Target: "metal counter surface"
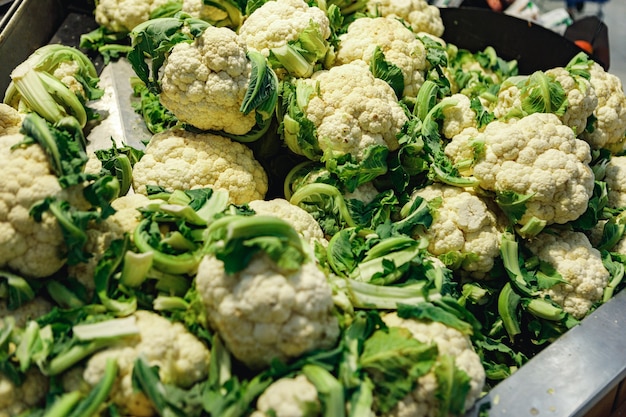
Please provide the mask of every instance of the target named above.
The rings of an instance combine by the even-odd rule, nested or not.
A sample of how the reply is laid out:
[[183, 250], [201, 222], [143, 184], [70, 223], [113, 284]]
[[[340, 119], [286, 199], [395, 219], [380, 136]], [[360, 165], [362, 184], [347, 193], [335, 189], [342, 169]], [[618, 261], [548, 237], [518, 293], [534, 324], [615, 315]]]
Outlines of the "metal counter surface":
[[569, 416], [576, 417], [584, 416], [588, 412], [610, 391], [626, 377], [626, 291], [622, 291], [583, 320], [579, 326], [573, 328], [542, 351], [510, 377], [496, 386], [467, 413], [466, 417], [479, 416], [478, 411], [481, 404], [490, 403], [489, 417], [509, 416], [514, 417], [540, 417], [544, 416], [561, 417]]

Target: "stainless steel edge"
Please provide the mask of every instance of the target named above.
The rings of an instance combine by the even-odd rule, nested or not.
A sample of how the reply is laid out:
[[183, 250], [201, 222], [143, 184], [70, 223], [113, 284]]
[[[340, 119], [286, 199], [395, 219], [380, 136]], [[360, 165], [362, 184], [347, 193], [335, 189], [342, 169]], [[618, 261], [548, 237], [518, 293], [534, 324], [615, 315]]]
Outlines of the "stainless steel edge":
[[581, 417], [593, 409], [597, 403], [626, 377], [626, 291], [622, 291], [583, 320], [580, 324], [552, 343], [510, 377], [496, 386], [467, 413], [466, 417], [477, 417], [480, 404], [490, 403], [489, 416], [534, 417], [540, 416], [563, 417]]
[[4, 93], [10, 82], [10, 74], [13, 69], [39, 47], [47, 43], [55, 32], [67, 14], [65, 3], [60, 0], [15, 0], [0, 24], [0, 92]]
[[134, 100], [133, 91], [130, 80], [135, 74], [129, 62], [125, 59], [120, 59], [105, 66], [101, 73], [99, 86], [105, 91], [104, 96], [99, 100], [90, 103], [90, 107], [96, 109], [101, 115], [101, 120], [91, 128], [87, 137], [89, 141], [88, 149], [103, 149], [111, 147], [111, 137], [118, 146], [127, 145], [137, 149], [144, 149], [147, 141], [152, 137], [141, 116], [134, 109], [132, 105]]

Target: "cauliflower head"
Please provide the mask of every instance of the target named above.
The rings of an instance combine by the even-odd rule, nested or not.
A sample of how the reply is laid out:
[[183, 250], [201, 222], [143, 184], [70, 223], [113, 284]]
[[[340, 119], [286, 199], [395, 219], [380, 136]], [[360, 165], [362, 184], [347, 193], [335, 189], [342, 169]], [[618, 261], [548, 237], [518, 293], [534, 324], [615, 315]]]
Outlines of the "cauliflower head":
[[607, 164], [604, 179], [607, 185], [608, 191], [608, 205], [612, 208], [618, 208], [626, 206], [626, 156], [612, 156]]
[[273, 359], [285, 361], [317, 348], [329, 348], [334, 346], [339, 335], [338, 319], [333, 315], [333, 302], [331, 288], [324, 274], [313, 261], [305, 262], [299, 270], [289, 271], [280, 268], [264, 254], [254, 256], [244, 270], [233, 274], [227, 274], [222, 261], [211, 255], [205, 256], [199, 265], [195, 283], [206, 310], [209, 323], [219, 334], [232, 355], [252, 369], [259, 369], [268, 366]]
[[317, 388], [303, 375], [298, 375], [292, 378], [288, 377], [281, 378], [275, 381], [269, 386], [265, 390], [259, 397], [256, 403], [256, 409], [249, 417], [313, 417], [321, 415], [321, 405], [318, 395]]
[[567, 108], [564, 114], [560, 118], [564, 124], [570, 127], [579, 135], [584, 132], [587, 125], [587, 119], [592, 115], [598, 104], [598, 98], [594, 89], [590, 81], [581, 76], [571, 74], [566, 68], [559, 67], [546, 70], [546, 74], [553, 77], [564, 89], [567, 99]]
[[24, 382], [21, 385], [17, 386], [7, 377], [2, 373], [0, 373], [0, 417], [12, 417], [17, 416], [26, 411], [43, 403], [48, 392], [49, 386], [48, 378], [41, 373], [37, 368], [34, 367], [27, 371]]
[[476, 140], [484, 144], [484, 151], [477, 155], [478, 159], [473, 168], [473, 174], [483, 189], [498, 193], [509, 192], [531, 196], [526, 204], [526, 210], [518, 223], [524, 225], [533, 217], [545, 221], [547, 225], [555, 223], [562, 224], [576, 219], [586, 211], [589, 198], [593, 195], [594, 175], [589, 165], [591, 158], [590, 147], [585, 141], [577, 139], [572, 129], [562, 124], [556, 115], [547, 113], [534, 113], [514, 122], [494, 121], [488, 124], [483, 132], [479, 132], [476, 136], [464, 134], [455, 137], [445, 150], [446, 155], [455, 163], [465, 159], [469, 149]]
[[442, 110], [443, 114], [443, 119], [442, 132], [444, 137], [451, 140], [453, 137], [462, 133], [465, 129], [477, 127], [476, 116], [476, 112], [471, 107], [471, 101], [469, 97], [460, 93], [456, 93], [451, 96], [451, 99], [456, 100], [458, 103], [452, 106], [447, 106]]
[[424, 75], [426, 67], [426, 51], [422, 42], [416, 38], [415, 34], [398, 20], [391, 17], [377, 17], [373, 18], [366, 17], [357, 19], [349, 25], [347, 32], [339, 37], [339, 46], [336, 53], [336, 64], [346, 64], [356, 60], [363, 60], [369, 64], [377, 47], [383, 52], [386, 61], [397, 66], [402, 72], [404, 80], [403, 96], [414, 98], [424, 81]]
[[528, 247], [539, 259], [552, 265], [565, 281], [543, 291], [543, 294], [562, 307], [568, 313], [578, 319], [583, 318], [590, 310], [594, 303], [602, 299], [604, 288], [607, 286], [610, 274], [603, 264], [600, 252], [592, 246], [588, 238], [584, 233], [567, 230], [552, 232], [546, 230], [528, 242]]
[[130, 415], [138, 417], [148, 417], [158, 415], [148, 398], [141, 392], [133, 390], [132, 379], [133, 364], [139, 355], [143, 355], [150, 365], [159, 367], [159, 375], [162, 381], [187, 389], [196, 382], [203, 380], [207, 376], [210, 359], [210, 352], [207, 346], [186, 329], [182, 323], [173, 322], [153, 312], [138, 310], [134, 314], [139, 331], [138, 335], [126, 338], [114, 345], [91, 356], [87, 362], [83, 372], [83, 379], [91, 386], [96, 385], [104, 375], [107, 358], [113, 358], [117, 360], [119, 368], [117, 379], [113, 386], [109, 397], [112, 403], [116, 404], [123, 415]]
[[615, 153], [625, 150], [626, 134], [626, 98], [620, 78], [613, 74], [606, 72], [599, 64], [595, 63], [590, 68], [591, 77], [590, 82], [594, 89], [598, 100], [597, 105], [593, 113], [596, 119], [593, 125], [594, 128], [592, 132], [583, 132], [581, 137], [588, 142], [592, 148], [606, 148]]
[[20, 114], [17, 110], [5, 103], [0, 103], [0, 136], [16, 134], [18, 133], [22, 122], [22, 118]]
[[85, 262], [74, 265], [68, 266], [68, 275], [74, 278], [82, 284], [85, 288], [90, 298], [95, 288], [94, 275], [97, 264], [106, 250], [114, 240], [123, 238], [126, 232], [131, 235], [141, 218], [138, 209], [148, 204], [150, 200], [146, 195], [132, 193], [115, 199], [111, 202], [111, 206], [117, 211], [114, 214], [108, 217], [103, 221], [98, 223], [92, 224], [87, 231], [87, 241], [83, 250], [93, 255]]
[[302, 80], [312, 85], [317, 92], [309, 101], [304, 110], [307, 119], [311, 120], [316, 127], [319, 146], [324, 153], [351, 154], [359, 161], [368, 147], [378, 145], [385, 146], [391, 150], [396, 150], [399, 146], [396, 136], [408, 119], [393, 90], [386, 82], [373, 76], [365, 62], [359, 60], [314, 73], [310, 79]]
[[411, 30], [415, 33], [423, 32], [440, 38], [444, 32], [444, 27], [438, 6], [431, 5], [425, 0], [369, 0], [366, 7], [369, 14], [393, 18], [402, 20], [410, 26]]
[[98, 24], [105, 27], [114, 32], [130, 32], [135, 26], [148, 20], [152, 12], [158, 8], [170, 2], [170, 0], [97, 0], [95, 10], [95, 19]]
[[247, 134], [256, 124], [255, 111], [245, 114], [240, 111], [250, 81], [251, 65], [247, 57], [245, 43], [232, 29], [210, 26], [197, 38], [191, 43], [182, 42], [175, 45], [166, 59], [162, 68], [160, 100], [162, 104], [180, 120], [202, 130], [214, 130], [239, 135]]
[[323, 231], [320, 226], [310, 213], [298, 206], [293, 204], [282, 198], [276, 198], [268, 201], [264, 200], [253, 200], [248, 203], [249, 207], [254, 210], [257, 214], [274, 216], [281, 218], [286, 221], [300, 234], [304, 241], [309, 243], [312, 247], [317, 242], [325, 246], [328, 244]]
[[497, 216], [493, 213], [482, 199], [475, 195], [458, 187], [440, 184], [433, 184], [416, 191], [413, 196], [418, 196], [435, 205], [432, 224], [426, 232], [429, 243], [429, 252], [436, 256], [441, 256], [454, 253], [460, 254], [462, 260], [459, 265], [449, 266], [465, 272], [475, 278], [483, 278], [493, 267], [495, 258], [499, 257], [500, 249], [501, 231]]
[[268, 190], [268, 179], [266, 173], [249, 148], [242, 144], [221, 136], [207, 133], [194, 133], [179, 129], [165, 131], [153, 136], [147, 146], [144, 155], [135, 165], [133, 171], [133, 185], [135, 192], [145, 194], [147, 185], [159, 185], [171, 191], [208, 187], [218, 190], [228, 191], [231, 202], [235, 204], [243, 204], [256, 199], [263, 199]]
[[33, 204], [47, 197], [57, 197], [63, 200], [69, 200], [75, 192], [76, 188], [62, 189], [50, 166], [46, 152], [37, 144], [11, 149], [25, 138], [22, 134], [0, 136], [0, 175], [4, 178], [0, 183], [0, 268], [9, 268], [29, 278], [40, 278], [49, 276], [60, 270], [65, 263], [64, 255], [65, 245], [61, 229], [55, 217], [48, 212], [43, 213], [42, 222], [35, 221], [29, 212]]
[[245, 19], [238, 32], [239, 36], [247, 47], [258, 51], [268, 58], [271, 49], [280, 47], [298, 39], [301, 33], [313, 22], [318, 28], [324, 40], [331, 36], [330, 22], [324, 11], [317, 7], [308, 5], [304, 0], [270, 0], [255, 10]]
[[[447, 355], [453, 357], [456, 367], [465, 372], [470, 378], [470, 388], [465, 400], [465, 410], [469, 409], [480, 396], [485, 382], [486, 375], [480, 358], [473, 348], [469, 337], [458, 330], [447, 326], [439, 322], [400, 318], [395, 311], [382, 316], [383, 322], [389, 327], [401, 327], [410, 331], [413, 337], [423, 343], [429, 344], [436, 343], [440, 355]], [[439, 415], [438, 400], [436, 396], [436, 392], [438, 385], [437, 378], [434, 372], [430, 371], [418, 379], [418, 385], [413, 391], [397, 404], [395, 408], [385, 415], [385, 417], [398, 417], [402, 416], [423, 417], [435, 417]]]

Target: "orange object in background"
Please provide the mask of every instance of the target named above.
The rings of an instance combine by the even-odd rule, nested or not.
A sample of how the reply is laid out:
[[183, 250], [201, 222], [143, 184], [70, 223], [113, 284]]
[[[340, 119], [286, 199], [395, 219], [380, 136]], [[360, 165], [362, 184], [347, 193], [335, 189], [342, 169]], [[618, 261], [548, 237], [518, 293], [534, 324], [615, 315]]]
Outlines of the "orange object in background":
[[585, 40], [584, 40], [578, 39], [580, 40], [575, 40], [574, 43], [583, 50], [589, 54], [593, 54], [593, 47], [591, 43]]

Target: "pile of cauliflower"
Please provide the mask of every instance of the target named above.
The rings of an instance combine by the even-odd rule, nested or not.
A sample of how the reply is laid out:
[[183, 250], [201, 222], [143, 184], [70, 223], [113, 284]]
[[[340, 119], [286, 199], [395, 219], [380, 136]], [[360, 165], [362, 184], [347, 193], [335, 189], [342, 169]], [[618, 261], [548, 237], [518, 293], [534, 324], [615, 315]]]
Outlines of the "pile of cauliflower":
[[[626, 207], [626, 97], [620, 79], [581, 54], [568, 63], [529, 75], [516, 74], [516, 63], [489, 55], [489, 50], [471, 53], [444, 42], [445, 32], [438, 9], [423, 0], [371, 0], [354, 2], [273, 0], [244, 7], [224, 1], [96, 0], [94, 17], [104, 30], [139, 40], [138, 29], [173, 7], [168, 19], [182, 40], [163, 52], [162, 67], [152, 75], [158, 104], [175, 116], [177, 125], [149, 137], [132, 169], [131, 190], [110, 202], [114, 213], [103, 220], [85, 221], [84, 262], [68, 262], [66, 226], [50, 211], [35, 219], [31, 207], [47, 199], [61, 199], [79, 207], [86, 204], [80, 186], [63, 188], [44, 148], [30, 141], [21, 124], [31, 109], [0, 103], [0, 197], [0, 365], [0, 417], [15, 417], [26, 411], [49, 409], [67, 393], [82, 398], [105, 389], [112, 358], [117, 368], [92, 416], [219, 415], [281, 417], [352, 415], [419, 417], [460, 415], [470, 410], [498, 378], [494, 354], [483, 346], [496, 342], [515, 352], [517, 336], [496, 302], [503, 289], [516, 292], [507, 307], [526, 324], [534, 321], [556, 332], [536, 341], [529, 356], [578, 323], [622, 287], [618, 267], [626, 261], [623, 212]], [[378, 332], [402, 335], [408, 347], [402, 352], [425, 362], [411, 376], [408, 389], [390, 404], [380, 380], [385, 366], [374, 372], [361, 363], [365, 339], [354, 344], [353, 324], [365, 309]], [[420, 255], [395, 264], [397, 247], [388, 247], [377, 280], [410, 270], [413, 275], [403, 283], [355, 282], [336, 276], [333, 256], [343, 256], [335, 231], [353, 229], [353, 238], [413, 240]], [[76, 320], [67, 340], [104, 317], [132, 323], [113, 338], [78, 343], [82, 354], [63, 367], [49, 361], [58, 351], [50, 350], [29, 362], [22, 358], [25, 341], [34, 334], [48, 335], [45, 325], [67, 316]], [[418, 318], [406, 311], [423, 305], [350, 306], [356, 285], [388, 285], [399, 292], [419, 287], [426, 313]], [[259, 62], [268, 66], [264, 73], [279, 87], [264, 94], [265, 106], [248, 108], [250, 94], [260, 94]], [[326, 187], [296, 204], [290, 199], [299, 188], [315, 182]], [[465, 328], [441, 319], [442, 309], [451, 299], [456, 307], [445, 311], [467, 321]], [[26, 282], [32, 293], [16, 307], [11, 291]], [[87, 144], [90, 156], [85, 172], [103, 172], [92, 144]], [[532, 299], [550, 306], [558, 315], [538, 314]], [[80, 76], [69, 68], [59, 80], [69, 86]], [[255, 218], [244, 231], [233, 220]], [[463, 398], [445, 398], [445, 389], [463, 393]], [[351, 248], [373, 258], [373, 247]], [[408, 208], [425, 207], [419, 220]], [[141, 360], [153, 371], [149, 384]], [[425, 272], [434, 259], [439, 273]]]

